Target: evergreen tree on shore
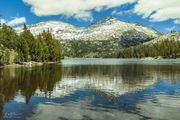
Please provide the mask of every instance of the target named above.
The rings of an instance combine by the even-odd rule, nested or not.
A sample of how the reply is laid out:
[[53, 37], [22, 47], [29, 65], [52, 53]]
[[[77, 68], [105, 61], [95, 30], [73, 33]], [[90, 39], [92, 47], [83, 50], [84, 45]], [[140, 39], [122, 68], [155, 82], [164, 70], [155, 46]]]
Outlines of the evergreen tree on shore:
[[[12, 28], [4, 24], [1, 24], [0, 22], [0, 45], [5, 49], [13, 50], [17, 52], [18, 54], [15, 62], [21, 63], [22, 62], [36, 61], [37, 62], [53, 62], [58, 61], [60, 60], [62, 56], [61, 51], [61, 47], [60, 42], [55, 39], [52, 35], [50, 31], [45, 31], [42, 33], [36, 36], [33, 36], [33, 35], [30, 31], [26, 25], [24, 25], [24, 31], [18, 35], [17, 34]], [[5, 54], [1, 52], [5, 50], [0, 50], [0, 63], [2, 64], [6, 64], [8, 63], [3, 61], [9, 61], [4, 58], [10, 59], [9, 56], [9, 54]], [[2, 48], [1, 46], [0, 49]]]
[[30, 48], [30, 42], [33, 38], [34, 40], [34, 38], [30, 32], [27, 28], [26, 24], [25, 26], [24, 24], [24, 31], [19, 35], [18, 42], [18, 49], [19, 57], [20, 61], [26, 62], [30, 61], [30, 51], [32, 51]]
[[45, 30], [43, 33], [39, 35], [39, 39], [42, 41], [43, 41], [44, 46], [43, 48], [44, 60], [49, 61], [57, 61], [61, 59], [61, 53], [62, 55], [61, 50], [61, 46], [59, 42], [53, 38], [53, 37], [50, 31], [45, 32]]
[[4, 45], [2, 46], [9, 48], [7, 49], [12, 49], [17, 50], [17, 39], [18, 37], [16, 32], [10, 27], [4, 24], [1, 24], [0, 31], [0, 44]]

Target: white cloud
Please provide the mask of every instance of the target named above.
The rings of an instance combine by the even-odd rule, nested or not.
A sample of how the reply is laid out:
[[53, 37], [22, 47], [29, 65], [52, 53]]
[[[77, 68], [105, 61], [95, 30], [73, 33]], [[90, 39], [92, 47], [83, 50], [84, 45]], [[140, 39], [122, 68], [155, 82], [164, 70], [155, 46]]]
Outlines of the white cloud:
[[92, 18], [92, 10], [99, 12], [105, 9], [113, 8], [118, 7], [122, 5], [130, 3], [133, 3], [138, 0], [22, 0], [26, 3], [30, 5], [31, 5], [31, 10], [35, 15], [40, 16], [59, 15], [63, 15], [69, 17], [73, 17], [77, 19], [87, 20], [91, 20]]
[[175, 26], [171, 26], [173, 27], [165, 28], [165, 31], [170, 32], [175, 30], [177, 28]]
[[126, 15], [124, 14], [128, 15], [126, 14], [132, 14], [133, 12], [132, 8], [131, 10], [123, 10], [119, 11], [115, 10], [112, 12], [112, 15]]
[[72, 17], [79, 20], [92, 21], [93, 21], [93, 15], [92, 11], [100, 12], [101, 11], [107, 9], [119, 7], [126, 4], [135, 3], [134, 9], [132, 10], [119, 11], [115, 10], [111, 14], [118, 15], [131, 14], [132, 12], [136, 14], [140, 15], [144, 18], [148, 19], [153, 22], [156, 22], [165, 21], [170, 19], [174, 20], [174, 24], [179, 24], [180, 14], [180, 0], [23, 0], [23, 2], [31, 6], [31, 10], [35, 15], [40, 16], [61, 15], [67, 17]]
[[21, 17], [19, 18], [15, 18], [12, 20], [7, 22], [8, 25], [10, 26], [14, 26], [19, 25], [25, 23], [26, 23], [26, 18], [25, 17]]
[[0, 19], [0, 23], [6, 23], [6, 20], [4, 19]]
[[173, 19], [175, 20], [180, 18], [180, 0], [138, 0], [137, 4], [135, 5], [134, 12], [135, 13], [142, 16], [144, 18], [148, 18], [153, 22], [165, 21], [166, 20]]
[[175, 21], [174, 19], [174, 24], [180, 24], [180, 19], [176, 19]]

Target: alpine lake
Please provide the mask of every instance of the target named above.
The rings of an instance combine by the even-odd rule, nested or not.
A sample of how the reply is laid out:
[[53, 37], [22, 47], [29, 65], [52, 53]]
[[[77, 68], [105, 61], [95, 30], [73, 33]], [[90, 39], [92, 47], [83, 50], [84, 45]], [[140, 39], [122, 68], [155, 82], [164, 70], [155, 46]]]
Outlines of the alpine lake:
[[27, 68], [28, 67], [8, 68], [0, 68], [0, 116], [2, 120], [180, 120], [180, 59], [174, 59], [146, 60], [138, 59], [71, 59], [67, 60], [63, 60], [59, 63]]

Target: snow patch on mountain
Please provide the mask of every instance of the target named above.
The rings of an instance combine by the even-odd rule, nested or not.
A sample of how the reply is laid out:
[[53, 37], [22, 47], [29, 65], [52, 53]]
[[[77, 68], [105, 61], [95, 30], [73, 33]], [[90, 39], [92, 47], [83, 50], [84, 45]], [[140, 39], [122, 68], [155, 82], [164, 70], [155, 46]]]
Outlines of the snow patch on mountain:
[[[112, 17], [108, 17], [104, 19], [94, 24], [93, 24], [86, 28], [82, 28], [76, 27], [70, 24], [62, 22], [54, 21], [41, 22], [36, 24], [28, 25], [27, 25], [30, 30], [34, 35], [38, 35], [38, 34], [43, 32], [44, 31], [50, 30], [55, 37], [59, 40], [103, 40], [116, 39], [120, 38], [120, 37], [123, 33], [131, 30], [135, 30], [139, 32], [141, 32], [153, 38], [157, 37], [159, 34], [158, 32], [143, 25], [135, 23], [128, 23], [124, 22]], [[14, 29], [19, 33], [21, 33], [23, 30], [23, 26], [21, 26]]]

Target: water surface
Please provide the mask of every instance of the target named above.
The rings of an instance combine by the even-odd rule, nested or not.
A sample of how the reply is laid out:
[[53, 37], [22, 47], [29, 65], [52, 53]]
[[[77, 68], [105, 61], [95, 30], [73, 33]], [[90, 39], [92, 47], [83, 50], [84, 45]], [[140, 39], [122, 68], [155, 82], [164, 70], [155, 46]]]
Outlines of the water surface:
[[63, 60], [61, 64], [45, 65], [40, 67], [26, 68], [8, 68], [0, 69], [0, 115], [2, 119], [7, 120], [106, 120], [148, 120], [179, 120], [180, 116], [180, 60], [156, 60], [152, 61], [132, 59], [75, 59], [73, 60]]

